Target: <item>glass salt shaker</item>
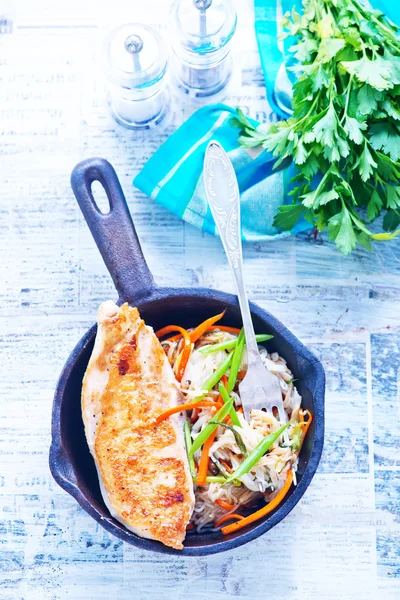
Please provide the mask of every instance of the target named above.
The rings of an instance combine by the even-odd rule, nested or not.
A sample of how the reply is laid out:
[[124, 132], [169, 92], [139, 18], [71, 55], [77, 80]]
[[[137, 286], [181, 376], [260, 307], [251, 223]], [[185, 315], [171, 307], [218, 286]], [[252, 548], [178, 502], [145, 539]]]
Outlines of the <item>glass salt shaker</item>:
[[134, 23], [121, 26], [112, 31], [105, 42], [105, 54], [106, 72], [109, 88], [109, 103], [112, 114], [116, 121], [127, 128], [138, 130], [144, 130], [153, 128], [161, 122], [165, 116], [169, 105], [169, 98], [165, 83], [165, 77], [167, 69], [168, 55], [167, 47], [158, 33], [150, 27], [139, 23]]
[[296, 80], [292, 73], [288, 70], [287, 66], [292, 66], [292, 63], [287, 64], [282, 63], [278, 71], [273, 91], [276, 102], [280, 109], [289, 116], [293, 113], [292, 103], [293, 93], [293, 85]]
[[173, 50], [174, 68], [174, 78], [178, 88], [193, 99], [206, 98], [221, 91], [227, 83], [231, 75], [232, 69], [232, 62], [230, 54], [230, 43], [236, 28], [237, 19], [232, 0], [175, 0], [172, 9], [172, 37], [171, 42]]
[[284, 39], [284, 30], [281, 23], [282, 15], [281, 9], [277, 21], [277, 42], [278, 48], [282, 55], [283, 61], [278, 70], [273, 91], [273, 95], [276, 103], [282, 112], [289, 116], [293, 113], [292, 105], [293, 89], [293, 85], [296, 81], [296, 77], [292, 69], [297, 63], [292, 54], [291, 54], [286, 51]]

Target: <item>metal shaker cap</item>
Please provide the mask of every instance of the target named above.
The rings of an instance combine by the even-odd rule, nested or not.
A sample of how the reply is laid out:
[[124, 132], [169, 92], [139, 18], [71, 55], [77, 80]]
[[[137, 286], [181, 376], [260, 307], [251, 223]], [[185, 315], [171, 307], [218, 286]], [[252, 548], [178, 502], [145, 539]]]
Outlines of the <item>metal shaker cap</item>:
[[105, 56], [107, 77], [111, 83], [122, 88], [134, 90], [154, 85], [165, 75], [168, 58], [168, 49], [157, 31], [146, 25], [137, 23], [130, 23], [114, 29], [107, 38], [105, 44]]
[[229, 42], [235, 31], [237, 19], [235, 9], [231, 0], [175, 0], [172, 10], [172, 19], [174, 26], [174, 48], [179, 43], [185, 50], [200, 54], [215, 52], [221, 49]]

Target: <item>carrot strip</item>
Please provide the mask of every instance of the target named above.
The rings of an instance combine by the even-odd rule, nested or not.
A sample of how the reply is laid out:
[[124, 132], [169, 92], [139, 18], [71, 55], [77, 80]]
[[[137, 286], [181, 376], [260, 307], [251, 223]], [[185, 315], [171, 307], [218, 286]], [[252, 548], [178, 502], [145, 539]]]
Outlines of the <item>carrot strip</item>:
[[311, 413], [308, 409], [304, 411], [302, 411], [302, 416], [304, 421], [304, 416], [307, 416], [308, 418], [307, 423], [310, 423], [311, 425], [312, 418], [313, 418]]
[[181, 354], [180, 355], [180, 360], [178, 370], [176, 377], [177, 381], [181, 382], [191, 355], [192, 349], [191, 343], [187, 344], [185, 340], [185, 345], [183, 350]]
[[196, 342], [206, 331], [224, 316], [226, 309], [223, 312], [206, 320], [196, 327], [190, 334], [190, 338], [192, 343]]
[[233, 470], [228, 464], [225, 460], [221, 459], [219, 459], [221, 463], [228, 473], [232, 473], [234, 472]]
[[[238, 334], [240, 333], [240, 329], [228, 326], [224, 326], [220, 325], [218, 326], [209, 326], [206, 331], [210, 331], [217, 330], [223, 331], [231, 333], [239, 335]], [[166, 339], [162, 341], [176, 342], [181, 338], [181, 334], [177, 334]], [[191, 327], [186, 330], [191, 334], [195, 331]], [[156, 332], [157, 337], [160, 337], [158, 332], [163, 330], [160, 330]]]
[[241, 515], [236, 513], [232, 513], [228, 515], [224, 515], [219, 519], [215, 522], [214, 527], [217, 527], [227, 520], [231, 519], [232, 518], [241, 520], [245, 520], [243, 519], [246, 518]]
[[[162, 343], [165, 342], [175, 342], [179, 341], [182, 337], [183, 336], [179, 333], [177, 334], [172, 336], [164, 339], [163, 341], [162, 339]], [[186, 331], [190, 334], [193, 330], [193, 328], [188, 328]], [[158, 331], [154, 333], [157, 335]], [[163, 330], [158, 330], [161, 331]], [[158, 335], [157, 337], [159, 337]]]
[[184, 346], [182, 351], [178, 358], [178, 368], [176, 376], [177, 381], [180, 382], [182, 379], [188, 362], [192, 351], [192, 347], [191, 343], [190, 336], [187, 330], [179, 326], [174, 325], [170, 325], [161, 329], [156, 332], [156, 336], [160, 338], [173, 331], [177, 331], [183, 336], [184, 342]]
[[[310, 426], [313, 419], [312, 415], [309, 410], [305, 410], [307, 411], [299, 411], [300, 421], [303, 427], [303, 434], [300, 445], [297, 455], [299, 455], [301, 450], [308, 430]], [[308, 415], [308, 420], [304, 422], [304, 415]]]
[[225, 326], [219, 325], [217, 326], [212, 326], [207, 329], [209, 331], [218, 330], [227, 332], [239, 335], [241, 329], [228, 326]]
[[221, 499], [217, 499], [215, 502], [222, 508], [227, 511], [232, 510], [235, 508], [235, 505], [233, 505]]
[[[177, 334], [176, 335], [169, 337], [162, 341], [165, 342], [176, 342], [182, 338], [181, 334]], [[158, 331], [154, 333], [157, 335], [155, 336], [160, 337], [156, 334], [158, 334]], [[188, 332], [190, 331], [188, 330], [187, 330]]]
[[217, 429], [211, 433], [211, 434], [204, 443], [199, 465], [197, 480], [197, 485], [202, 486], [206, 485], [206, 479], [208, 471], [209, 452], [212, 445], [214, 441], [216, 435]]
[[162, 413], [156, 418], [155, 425], [157, 425], [170, 416], [177, 413], [194, 408], [205, 407], [213, 407], [218, 408], [218, 404], [212, 401], [204, 400], [201, 401], [188, 403], [175, 406], [168, 409]]
[[274, 510], [282, 501], [284, 499], [290, 488], [293, 480], [293, 475], [292, 471], [289, 471], [285, 484], [273, 500], [257, 511], [242, 519], [221, 529], [222, 533], [225, 535], [235, 532], [260, 519]]
[[158, 338], [162, 338], [163, 337], [167, 334], [169, 333], [178, 331], [180, 333], [179, 337], [184, 336], [184, 332], [188, 333], [187, 332], [187, 330], [179, 326], [174, 325], [170, 325], [165, 327], [164, 327], [156, 331], [155, 334]]

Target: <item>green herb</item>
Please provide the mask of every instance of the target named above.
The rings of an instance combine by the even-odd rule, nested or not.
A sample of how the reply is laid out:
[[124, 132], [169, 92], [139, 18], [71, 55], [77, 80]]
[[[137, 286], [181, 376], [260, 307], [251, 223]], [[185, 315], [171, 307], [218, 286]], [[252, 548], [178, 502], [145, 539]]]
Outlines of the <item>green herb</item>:
[[260, 459], [270, 449], [273, 444], [287, 428], [293, 422], [289, 421], [289, 422], [274, 432], [273, 432], [260, 441], [254, 449], [240, 465], [227, 479], [226, 483], [230, 483], [233, 479], [237, 479], [249, 472], [252, 468]]
[[218, 458], [212, 455], [210, 457], [212, 462], [216, 465], [225, 478], [229, 477], [230, 474], [220, 461], [219, 462]]
[[188, 458], [189, 466], [192, 477], [195, 477], [197, 474], [193, 456], [189, 454], [191, 446], [192, 446], [192, 440], [190, 431], [190, 427], [188, 419], [185, 420], [184, 428], [184, 432], [187, 454], [188, 452]]
[[[223, 484], [227, 481], [225, 477], [221, 476], [207, 476], [206, 478], [206, 482], [209, 483], [219, 483]], [[198, 484], [197, 483], [197, 477], [194, 477], [194, 483]]]
[[[209, 422], [194, 440], [188, 454], [189, 456], [193, 456], [195, 452], [199, 449], [218, 426], [218, 425]], [[226, 417], [233, 405], [233, 398], [225, 404], [217, 412], [214, 417], [216, 421], [222, 421]]]
[[[231, 399], [230, 396], [222, 383], [223, 382], [220, 382], [218, 388], [220, 394], [224, 403], [226, 403]], [[243, 427], [242, 426], [233, 404], [230, 414], [229, 412], [233, 424], [239, 427]]]
[[[199, 352], [205, 355], [220, 351], [232, 349], [236, 347], [238, 342], [238, 338], [231, 340], [227, 341], [216, 344], [212, 344], [204, 347], [199, 350]], [[256, 336], [256, 341], [259, 343], [267, 341], [273, 338], [274, 336], [266, 334], [260, 334]]]
[[236, 443], [240, 450], [243, 455], [243, 456], [247, 457], [248, 453], [246, 447], [240, 434], [234, 428], [229, 425], [225, 423], [219, 422], [213, 420], [212, 423], [216, 423], [218, 425], [228, 429], [232, 432], [235, 438]]
[[[370, 250], [370, 240], [389, 240], [400, 234], [400, 193], [400, 51], [399, 28], [381, 13], [355, 0], [303, 0], [303, 16], [293, 11], [283, 17], [284, 36], [296, 36], [297, 42], [290, 50], [301, 65], [290, 68], [298, 73], [298, 78], [293, 87], [293, 116], [286, 121], [255, 127], [239, 109], [232, 125], [242, 128], [240, 143], [247, 148], [261, 145], [278, 158], [275, 166], [279, 166], [285, 160], [294, 160], [298, 173], [293, 179], [292, 204], [280, 207], [273, 224], [281, 230], [291, 230], [302, 216], [321, 231], [327, 229], [329, 238], [343, 254], [348, 254], [359, 244]], [[373, 233], [368, 225], [384, 212], [383, 227], [387, 233]]]
[[214, 388], [217, 383], [218, 383], [229, 368], [233, 359], [234, 351], [226, 357], [226, 358], [219, 366], [215, 371], [206, 381], [202, 386], [202, 389], [207, 391], [193, 400], [194, 401], [199, 401], [205, 397], [208, 391]]
[[[220, 471], [224, 476], [226, 478], [230, 476], [230, 474], [225, 468], [219, 460], [214, 456], [210, 456], [211, 459], [214, 464], [218, 467]], [[243, 484], [239, 481], [235, 480], [231, 482], [235, 487], [239, 487]], [[224, 479], [223, 484], [226, 483], [226, 479]], [[207, 480], [208, 482], [208, 477]]]
[[293, 451], [297, 453], [301, 446], [301, 445], [304, 435], [303, 427], [302, 423], [296, 423], [296, 424], [293, 429], [293, 431], [291, 435], [291, 446]]
[[235, 386], [241, 362], [244, 349], [245, 341], [244, 333], [243, 328], [239, 334], [236, 347], [233, 353], [232, 361], [229, 375], [227, 389], [229, 394], [232, 392]]

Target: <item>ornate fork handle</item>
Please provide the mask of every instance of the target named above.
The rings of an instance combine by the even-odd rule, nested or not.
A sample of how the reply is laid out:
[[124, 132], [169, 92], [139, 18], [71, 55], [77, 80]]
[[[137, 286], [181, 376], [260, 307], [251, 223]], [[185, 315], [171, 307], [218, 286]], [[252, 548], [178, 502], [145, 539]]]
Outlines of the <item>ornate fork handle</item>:
[[250, 312], [247, 295], [244, 284], [241, 236], [240, 203], [240, 198], [237, 180], [231, 161], [223, 148], [218, 142], [213, 140], [208, 145], [205, 156], [203, 173], [205, 190], [209, 205], [226, 254], [235, 281], [246, 340], [249, 363], [259, 359], [259, 354]]

